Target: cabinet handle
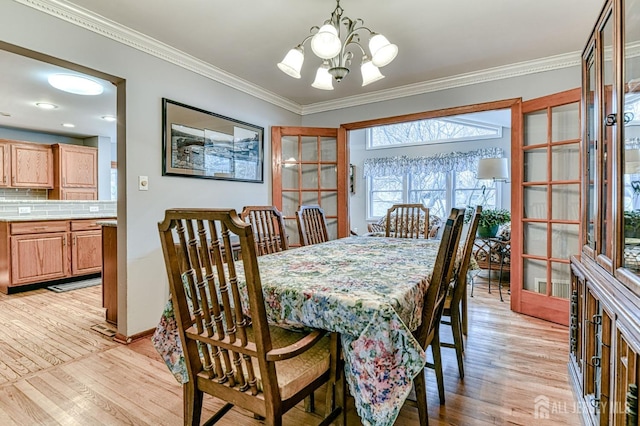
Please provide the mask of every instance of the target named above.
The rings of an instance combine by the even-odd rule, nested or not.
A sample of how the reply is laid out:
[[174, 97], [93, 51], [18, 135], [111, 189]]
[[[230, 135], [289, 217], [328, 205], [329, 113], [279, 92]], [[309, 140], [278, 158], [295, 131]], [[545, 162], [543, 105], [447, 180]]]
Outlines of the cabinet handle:
[[605, 126], [611, 126], [615, 125], [617, 121], [617, 117], [616, 114], [608, 114], [605, 118]]
[[44, 226], [41, 227], [34, 227], [34, 229], [33, 227], [34, 231], [39, 231], [48, 229]]
[[593, 356], [591, 359], [591, 363], [593, 367], [598, 368], [601, 366], [601, 358], [597, 356]]
[[73, 239], [73, 244], [75, 247], [76, 243], [77, 236], [74, 236]]
[[596, 315], [593, 315], [592, 320], [593, 324], [597, 325], [601, 325], [602, 323], [602, 315], [598, 314], [594, 314]]
[[67, 244], [66, 235], [64, 235], [63, 238], [63, 246], [66, 246]]

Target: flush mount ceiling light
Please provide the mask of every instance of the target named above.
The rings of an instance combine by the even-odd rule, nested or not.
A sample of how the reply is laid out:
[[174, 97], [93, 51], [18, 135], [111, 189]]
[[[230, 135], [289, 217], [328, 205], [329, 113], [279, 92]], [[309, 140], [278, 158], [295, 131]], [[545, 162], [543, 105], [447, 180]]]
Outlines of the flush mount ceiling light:
[[52, 74], [48, 79], [49, 84], [55, 88], [67, 92], [80, 95], [99, 95], [103, 93], [104, 89], [102, 85], [96, 81], [82, 76], [67, 74]]
[[75, 126], [74, 124], [70, 123], [63, 123], [62, 126], [68, 128], [74, 128]]
[[[324, 90], [333, 90], [333, 80], [340, 82], [350, 72], [349, 68], [354, 55], [350, 48], [359, 48], [362, 55], [361, 67], [362, 81], [362, 87], [384, 78], [378, 69], [388, 64], [396, 57], [398, 50], [397, 46], [391, 43], [382, 35], [374, 32], [363, 25], [364, 21], [359, 18], [353, 20], [347, 17], [342, 17], [343, 10], [337, 0], [337, 5], [330, 17], [321, 27], [315, 26], [310, 29], [311, 35], [307, 36], [299, 45], [289, 51], [283, 60], [277, 64], [280, 70], [295, 78], [301, 78], [300, 72], [304, 59], [304, 43], [311, 39], [311, 50], [323, 61], [316, 73], [316, 77], [311, 86]], [[369, 55], [365, 50], [360, 41], [360, 32], [369, 33]], [[341, 39], [341, 23], [345, 26], [344, 40]]]
[[42, 109], [49, 110], [55, 109], [59, 107], [58, 106], [50, 103], [43, 102], [39, 102], [35, 104], [38, 107]]
[[110, 115], [105, 115], [101, 117], [104, 120], [109, 122], [113, 122], [117, 120], [116, 119], [114, 116]]

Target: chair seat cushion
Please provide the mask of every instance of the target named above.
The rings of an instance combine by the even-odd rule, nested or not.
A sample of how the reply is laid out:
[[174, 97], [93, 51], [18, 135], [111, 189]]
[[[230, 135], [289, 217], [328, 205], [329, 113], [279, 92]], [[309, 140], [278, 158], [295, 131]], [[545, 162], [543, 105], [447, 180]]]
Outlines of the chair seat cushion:
[[[329, 370], [330, 362], [330, 356], [329, 337], [325, 336], [311, 348], [302, 354], [296, 357], [287, 360], [276, 362], [276, 368], [281, 397], [286, 399], [296, 394], [302, 389], [314, 380]], [[270, 330], [273, 348], [276, 349], [292, 344], [301, 339], [304, 335], [300, 333], [286, 330], [276, 326], [270, 326]], [[257, 358], [252, 358], [253, 365], [257, 378], [259, 391], [263, 389]], [[253, 330], [251, 326], [248, 330], [248, 339], [253, 340]]]

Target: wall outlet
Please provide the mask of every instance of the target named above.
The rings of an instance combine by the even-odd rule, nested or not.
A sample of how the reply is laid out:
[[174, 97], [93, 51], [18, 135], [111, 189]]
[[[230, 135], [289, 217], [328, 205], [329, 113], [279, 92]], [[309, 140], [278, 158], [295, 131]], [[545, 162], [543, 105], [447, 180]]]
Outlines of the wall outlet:
[[90, 212], [99, 212], [99, 206], [90, 206], [89, 209]]
[[31, 207], [25, 206], [27, 207], [18, 207], [18, 213], [21, 214], [30, 214], [31, 212]]

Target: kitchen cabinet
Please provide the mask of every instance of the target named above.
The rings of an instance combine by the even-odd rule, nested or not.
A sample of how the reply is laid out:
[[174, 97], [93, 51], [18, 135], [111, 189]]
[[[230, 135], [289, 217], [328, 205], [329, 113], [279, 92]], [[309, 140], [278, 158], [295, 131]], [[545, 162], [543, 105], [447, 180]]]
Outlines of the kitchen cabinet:
[[106, 321], [112, 324], [117, 325], [117, 271], [117, 221], [110, 221], [102, 223], [102, 245], [103, 243], [102, 253], [103, 257], [102, 262], [102, 296], [103, 306], [106, 311], [105, 313]]
[[67, 221], [44, 221], [40, 222], [14, 223], [10, 224], [11, 235], [10, 239], [11, 255], [11, 285], [17, 285], [41, 281], [63, 278], [68, 274]]
[[2, 173], [0, 186], [4, 187], [21, 188], [53, 188], [53, 153], [50, 145], [4, 140], [0, 140], [0, 155], [2, 159], [0, 162]]
[[9, 179], [10, 173], [9, 169], [10, 165], [9, 154], [10, 150], [8, 144], [4, 144], [0, 143], [0, 187], [9, 187]]
[[640, 215], [640, 200], [635, 188], [640, 186], [640, 131], [635, 127], [640, 121], [640, 57], [633, 52], [640, 41], [635, 18], [640, 15], [640, 0], [607, 0], [584, 50], [582, 58], [582, 144], [581, 211], [582, 240], [580, 256], [571, 257], [571, 281], [569, 374], [585, 425], [637, 425], [637, 408], [627, 407], [627, 401], [637, 400], [637, 386], [640, 381], [639, 361], [640, 345], [640, 227], [637, 222]]
[[66, 144], [53, 144], [52, 148], [54, 163], [54, 188], [50, 195], [50, 199], [83, 200], [90, 200], [97, 199], [97, 148]]
[[95, 220], [85, 220], [81, 221], [75, 220], [71, 222], [71, 276], [95, 273], [100, 273], [102, 268], [102, 242], [101, 227], [97, 225]]
[[0, 292], [7, 294], [18, 286], [68, 278], [102, 272], [102, 237], [100, 225], [96, 223], [96, 219], [74, 220], [12, 221], [0, 221]]

